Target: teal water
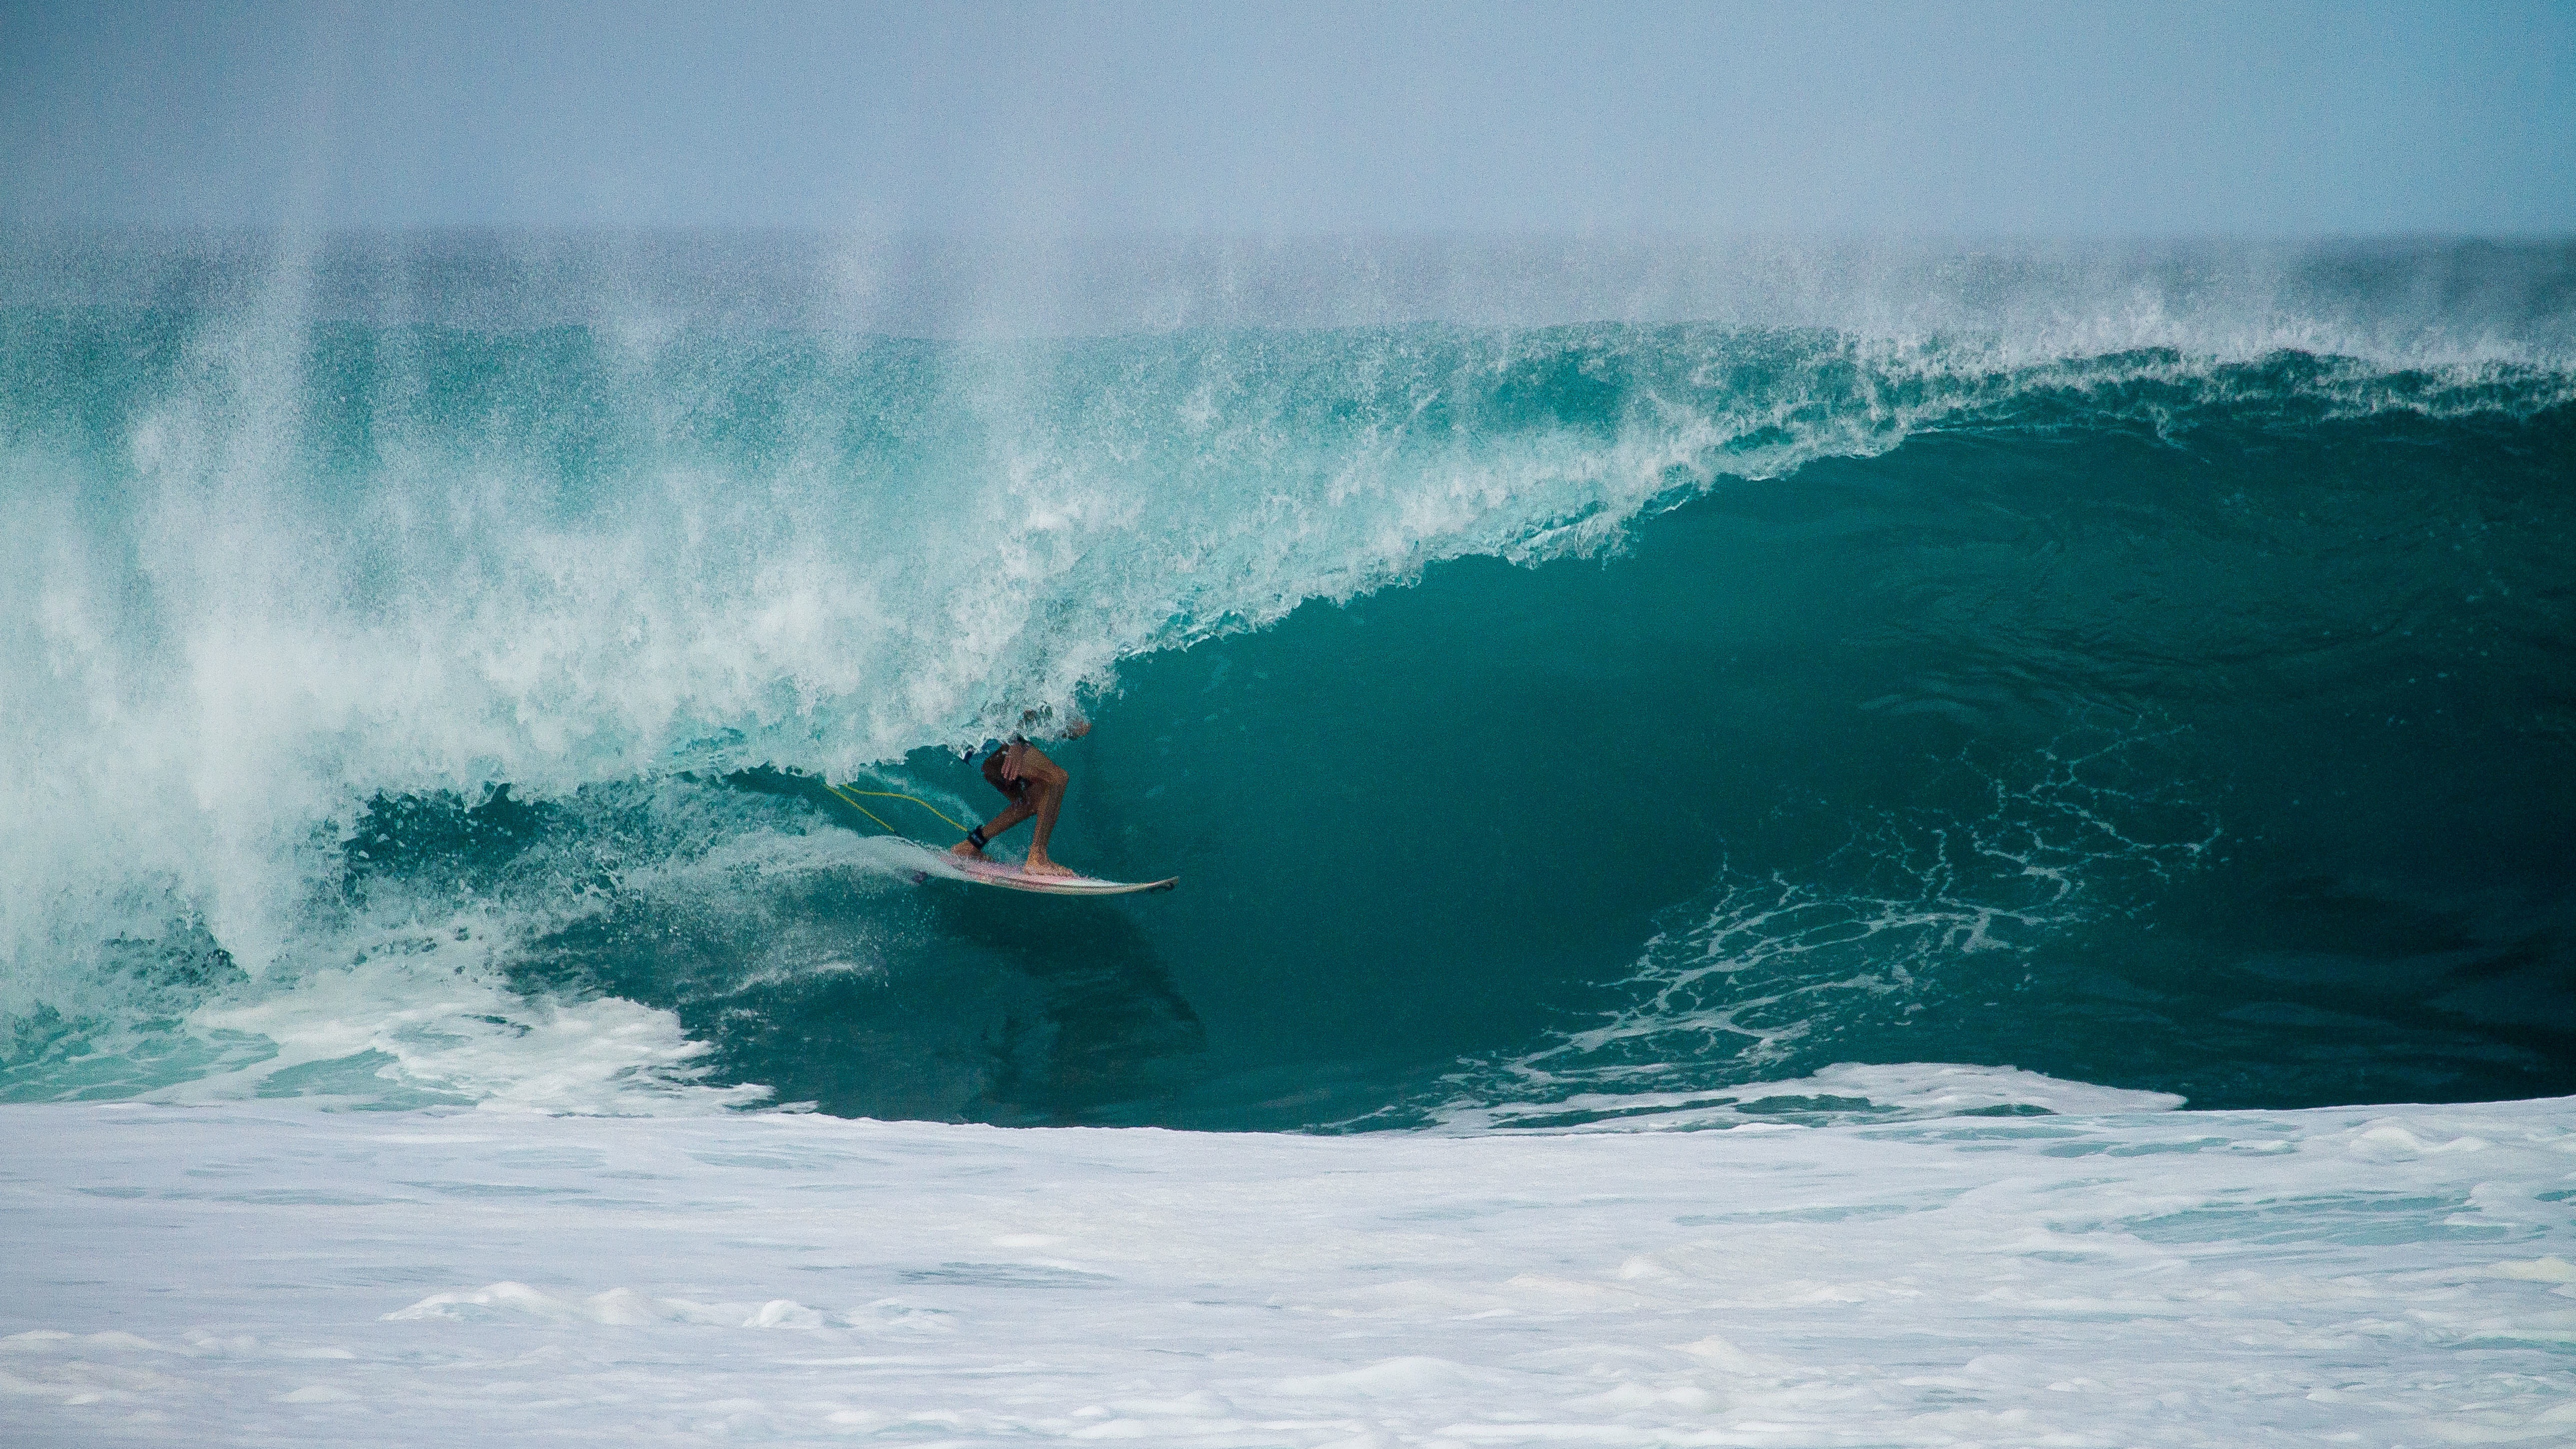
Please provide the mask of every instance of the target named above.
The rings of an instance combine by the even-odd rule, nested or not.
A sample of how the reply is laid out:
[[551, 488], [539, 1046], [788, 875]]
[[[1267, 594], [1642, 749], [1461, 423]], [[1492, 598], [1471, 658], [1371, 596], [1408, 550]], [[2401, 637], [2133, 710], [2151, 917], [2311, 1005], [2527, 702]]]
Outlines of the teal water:
[[[821, 315], [747, 316], [585, 293], [544, 317], [487, 316], [486, 291], [347, 268], [127, 296], [95, 275], [53, 276], [0, 316], [0, 495], [7, 498], [5, 1039], [7, 1097], [288, 1094], [634, 1111], [802, 1102], [845, 1115], [1237, 1127], [1515, 1126], [1645, 1116], [1850, 1062], [2000, 1065], [2220, 1107], [2538, 1096], [2576, 1091], [2576, 448], [2564, 249], [2312, 256], [2259, 303], [2174, 261], [2090, 291], [2034, 266], [1978, 271], [1921, 327], [1900, 316], [1922, 268], [1885, 280], [1872, 306], [1708, 319], [1233, 323], [1036, 336], [892, 335]], [[918, 884], [820, 780], [916, 793], [961, 819], [1000, 803], [957, 755], [1038, 703], [1090, 713], [1056, 854], [1095, 875], [1183, 877], [1172, 895], [1087, 903]], [[928, 812], [888, 802], [886, 819], [944, 845]]]

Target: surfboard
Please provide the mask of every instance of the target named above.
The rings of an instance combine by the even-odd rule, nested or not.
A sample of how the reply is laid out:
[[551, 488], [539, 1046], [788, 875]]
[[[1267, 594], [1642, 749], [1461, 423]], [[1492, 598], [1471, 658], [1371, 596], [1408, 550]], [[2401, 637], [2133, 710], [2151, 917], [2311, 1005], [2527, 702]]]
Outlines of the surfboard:
[[965, 859], [927, 846], [918, 847], [931, 859], [915, 875], [916, 882], [925, 881], [933, 875], [1033, 893], [1072, 896], [1101, 896], [1166, 891], [1177, 887], [1178, 877], [1148, 882], [1121, 882], [1082, 876], [1045, 876], [1028, 874], [1015, 864], [1001, 861]]

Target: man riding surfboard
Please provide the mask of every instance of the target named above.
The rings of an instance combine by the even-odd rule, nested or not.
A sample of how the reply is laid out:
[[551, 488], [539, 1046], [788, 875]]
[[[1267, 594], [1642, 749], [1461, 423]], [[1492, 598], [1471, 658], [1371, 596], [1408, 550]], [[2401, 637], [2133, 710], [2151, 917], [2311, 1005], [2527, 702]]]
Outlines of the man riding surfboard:
[[[1021, 729], [984, 759], [981, 773], [1010, 802], [1003, 811], [950, 850], [963, 858], [984, 859], [983, 846], [1033, 815], [1037, 822], [1023, 870], [1026, 875], [1072, 877], [1078, 873], [1051, 860], [1046, 850], [1069, 780], [1068, 772], [1029, 742], [1027, 733], [1044, 730], [1052, 711], [1042, 708], [1024, 712]], [[1076, 716], [1062, 728], [1062, 737], [1078, 739], [1090, 733], [1090, 723]]]

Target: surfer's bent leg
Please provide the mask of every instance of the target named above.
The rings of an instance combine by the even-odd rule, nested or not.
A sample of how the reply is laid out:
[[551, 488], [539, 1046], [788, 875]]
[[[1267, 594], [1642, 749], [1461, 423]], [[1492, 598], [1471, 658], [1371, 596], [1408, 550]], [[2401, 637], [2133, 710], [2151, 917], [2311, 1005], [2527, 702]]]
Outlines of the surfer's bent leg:
[[1047, 852], [1047, 845], [1060, 810], [1069, 779], [1068, 773], [1039, 751], [1031, 748], [1024, 751], [1020, 768], [1021, 779], [1028, 784], [1028, 798], [1034, 798], [1037, 823], [1024, 869], [1028, 874], [1069, 876], [1076, 873], [1052, 861]]
[[[1005, 779], [1002, 772], [1004, 752], [996, 749], [983, 763], [982, 772], [987, 781], [1012, 801], [1004, 811], [983, 825], [978, 833], [988, 841], [1002, 834], [1037, 812], [1038, 807], [1033, 798], [1034, 782], [1024, 774], [1022, 780]], [[971, 838], [951, 848], [951, 853], [964, 857], [977, 858], [983, 854]], [[1031, 758], [1041, 758], [1032, 750], [1027, 753]]]

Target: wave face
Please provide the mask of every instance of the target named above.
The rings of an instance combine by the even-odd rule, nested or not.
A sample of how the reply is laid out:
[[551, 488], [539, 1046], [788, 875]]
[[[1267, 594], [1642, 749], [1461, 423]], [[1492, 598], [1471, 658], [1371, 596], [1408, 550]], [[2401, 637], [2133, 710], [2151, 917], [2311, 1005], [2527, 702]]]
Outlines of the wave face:
[[[19, 247], [0, 312], [0, 816], [0, 1096], [278, 1095], [642, 1112], [808, 1102], [835, 1113], [1004, 1121], [1498, 1129], [1901, 1110], [1814, 1082], [1908, 1080], [1902, 1063], [1962, 1063], [2230, 1107], [2518, 1096], [2576, 1091], [2576, 408], [2576, 253], [2556, 247], [1995, 255], [1606, 248], [1144, 250], [1011, 273], [993, 258], [776, 239], [450, 238], [286, 249], [252, 241], [53, 237]], [[999, 803], [956, 755], [1038, 705], [1092, 714], [1056, 853], [1098, 875], [1182, 875], [1170, 897], [1043, 903], [912, 880], [898, 845], [819, 782], [912, 793], [962, 821]], [[885, 801], [885, 823], [944, 844], [930, 811]]]

